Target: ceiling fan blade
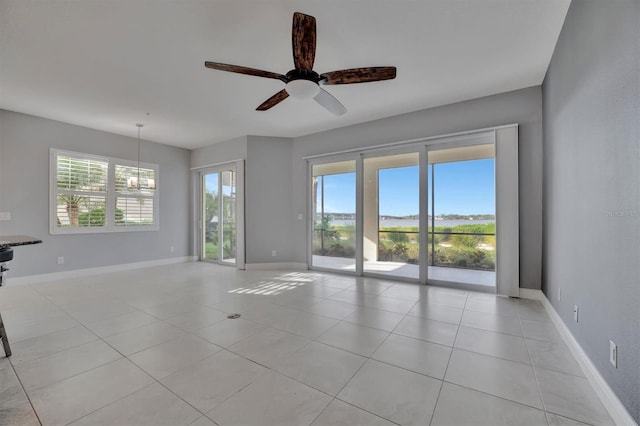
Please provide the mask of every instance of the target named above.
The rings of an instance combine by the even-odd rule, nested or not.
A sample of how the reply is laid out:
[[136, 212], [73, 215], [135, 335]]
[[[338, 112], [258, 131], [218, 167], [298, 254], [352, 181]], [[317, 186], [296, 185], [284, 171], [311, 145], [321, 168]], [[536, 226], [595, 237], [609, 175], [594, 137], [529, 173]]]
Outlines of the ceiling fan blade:
[[288, 81], [284, 75], [267, 71], [247, 67], [207, 61], [205, 63], [205, 67], [212, 69], [236, 73], [268, 78], [277, 79], [282, 81], [286, 83]]
[[370, 82], [393, 79], [396, 77], [396, 67], [390, 66], [385, 66], [383, 67], [368, 67], [339, 70], [321, 74], [322, 79], [323, 78], [327, 80], [323, 83], [328, 85]]
[[304, 69], [310, 71], [313, 69], [316, 47], [316, 21], [314, 17], [296, 11], [293, 16], [292, 37], [292, 41], [294, 64], [296, 69]]
[[321, 88], [320, 90], [314, 98], [315, 101], [330, 112], [337, 116], [341, 116], [347, 112], [346, 108], [333, 96], [328, 92]]
[[278, 104], [290, 96], [284, 88], [268, 99], [255, 109], [259, 111], [264, 111], [269, 109]]

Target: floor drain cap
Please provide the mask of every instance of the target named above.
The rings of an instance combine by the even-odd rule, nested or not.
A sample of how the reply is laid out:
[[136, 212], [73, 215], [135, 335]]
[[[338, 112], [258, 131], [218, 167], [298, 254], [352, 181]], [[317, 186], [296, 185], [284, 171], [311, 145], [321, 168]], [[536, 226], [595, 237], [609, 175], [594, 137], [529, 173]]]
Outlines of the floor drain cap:
[[231, 314], [226, 317], [229, 319], [235, 319], [240, 318], [241, 314], [237, 313], [233, 313], [235, 314]]

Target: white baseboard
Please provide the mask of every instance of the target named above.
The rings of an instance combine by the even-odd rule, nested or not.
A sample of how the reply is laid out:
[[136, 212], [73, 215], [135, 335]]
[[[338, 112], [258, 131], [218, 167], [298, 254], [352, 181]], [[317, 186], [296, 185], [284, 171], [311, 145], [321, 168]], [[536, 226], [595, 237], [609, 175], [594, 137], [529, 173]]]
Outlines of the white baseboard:
[[633, 425], [638, 426], [631, 416], [594, 365], [558, 314], [553, 306], [541, 290], [524, 289], [520, 288], [520, 298], [540, 300], [548, 313], [554, 325], [571, 351], [586, 377], [599, 398], [617, 425]]
[[33, 284], [54, 281], [64, 279], [74, 278], [100, 274], [114, 272], [138, 269], [150, 267], [189, 262], [197, 260], [197, 258], [190, 256], [183, 257], [171, 258], [149, 261], [113, 265], [102, 267], [89, 268], [74, 270], [41, 274], [18, 277], [12, 278], [8, 276], [7, 283], [9, 286]]
[[248, 263], [244, 266], [246, 270], [308, 270], [308, 266], [306, 263], [288, 262], [283, 262], [277, 263]]

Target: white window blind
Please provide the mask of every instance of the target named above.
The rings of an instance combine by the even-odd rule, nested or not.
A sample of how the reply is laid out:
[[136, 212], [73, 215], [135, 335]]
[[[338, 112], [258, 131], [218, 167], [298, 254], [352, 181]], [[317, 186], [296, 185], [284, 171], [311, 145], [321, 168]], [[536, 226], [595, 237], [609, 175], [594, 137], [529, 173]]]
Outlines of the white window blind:
[[157, 189], [158, 165], [143, 163], [139, 165], [135, 162], [105, 157], [100, 157], [51, 149], [51, 190], [50, 233], [55, 234], [128, 231], [139, 230], [158, 230], [158, 204]]
[[115, 226], [149, 226], [154, 224], [155, 171], [147, 168], [140, 168], [116, 164], [115, 167], [115, 190], [116, 194], [115, 203], [116, 214], [115, 219]]
[[56, 183], [57, 187], [56, 208], [56, 224], [58, 228], [105, 227], [108, 162], [93, 158], [77, 156], [73, 157], [60, 154], [57, 159], [57, 169]]

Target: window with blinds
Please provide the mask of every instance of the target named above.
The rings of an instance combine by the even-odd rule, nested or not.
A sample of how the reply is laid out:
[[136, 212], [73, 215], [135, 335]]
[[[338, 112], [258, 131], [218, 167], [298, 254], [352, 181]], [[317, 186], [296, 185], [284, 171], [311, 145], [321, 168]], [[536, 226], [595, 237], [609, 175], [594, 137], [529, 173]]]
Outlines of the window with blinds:
[[108, 232], [158, 229], [158, 206], [156, 185], [158, 173], [158, 165], [142, 163], [138, 166], [137, 162], [62, 151], [51, 149], [51, 207], [50, 230], [52, 234], [72, 233]]
[[57, 157], [56, 178], [57, 195], [56, 200], [56, 226], [60, 228], [104, 227], [106, 222], [106, 203], [108, 162], [88, 157], [60, 155]]
[[115, 190], [116, 194], [115, 201], [116, 216], [115, 226], [153, 226], [154, 220], [155, 170], [146, 168], [140, 168], [115, 164]]

